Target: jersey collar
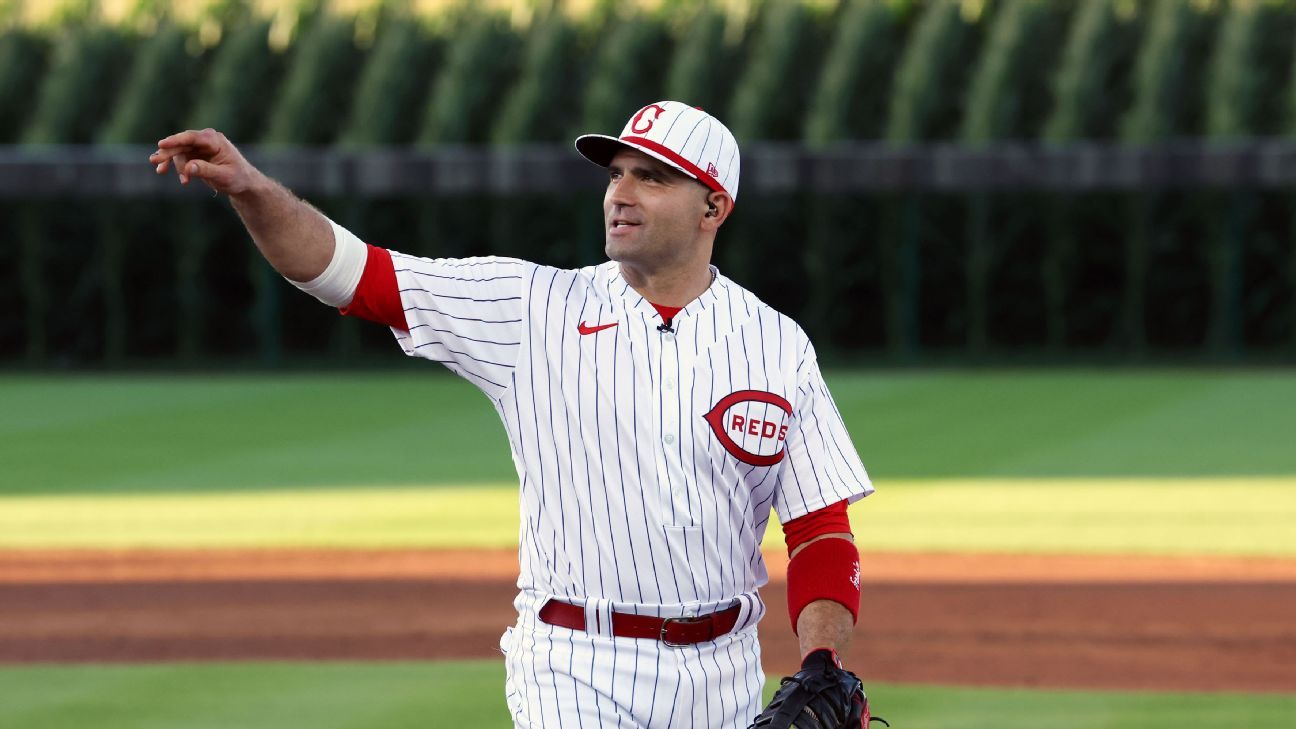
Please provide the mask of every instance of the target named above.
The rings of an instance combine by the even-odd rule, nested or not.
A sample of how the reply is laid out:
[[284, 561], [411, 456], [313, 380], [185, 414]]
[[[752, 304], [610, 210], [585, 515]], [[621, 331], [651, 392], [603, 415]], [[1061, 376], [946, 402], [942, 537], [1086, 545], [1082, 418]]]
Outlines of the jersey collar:
[[[622, 277], [619, 264], [614, 261], [608, 261], [599, 267], [606, 283], [606, 291], [610, 300], [621, 302], [628, 311], [638, 312], [655, 321], [661, 319], [659, 312]], [[721, 274], [716, 266], [709, 264], [709, 268], [715, 275], [711, 285], [701, 294], [681, 309], [674, 317], [674, 321], [679, 321], [713, 305], [724, 292], [728, 284], [728, 279]]]

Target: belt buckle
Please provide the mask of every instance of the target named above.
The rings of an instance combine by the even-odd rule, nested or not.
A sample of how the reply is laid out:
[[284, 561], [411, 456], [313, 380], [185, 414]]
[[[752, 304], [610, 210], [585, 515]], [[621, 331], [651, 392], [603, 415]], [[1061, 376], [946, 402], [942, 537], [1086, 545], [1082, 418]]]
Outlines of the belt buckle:
[[[670, 641], [667, 637], [667, 632], [670, 624], [675, 623], [686, 625], [697, 624], [712, 621], [712, 616], [707, 615], [705, 616], [688, 616], [667, 618], [663, 620], [662, 626], [660, 631], [659, 640], [668, 647], [677, 648], [685, 648], [695, 643], [679, 643]], [[713, 635], [707, 639], [715, 639]], [[714, 633], [714, 626], [711, 632]]]

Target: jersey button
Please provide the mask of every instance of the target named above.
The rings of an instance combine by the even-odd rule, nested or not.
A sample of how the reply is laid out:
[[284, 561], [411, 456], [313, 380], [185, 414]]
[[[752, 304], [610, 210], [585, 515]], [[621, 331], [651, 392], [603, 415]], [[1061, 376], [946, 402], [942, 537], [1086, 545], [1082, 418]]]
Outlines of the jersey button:
[[674, 383], [672, 379], [668, 378], [664, 380], [664, 387], [668, 390], [672, 390], [674, 387]]
[[674, 442], [675, 438], [673, 434], [666, 434], [664, 437], [664, 442], [667, 444], [671, 444]]

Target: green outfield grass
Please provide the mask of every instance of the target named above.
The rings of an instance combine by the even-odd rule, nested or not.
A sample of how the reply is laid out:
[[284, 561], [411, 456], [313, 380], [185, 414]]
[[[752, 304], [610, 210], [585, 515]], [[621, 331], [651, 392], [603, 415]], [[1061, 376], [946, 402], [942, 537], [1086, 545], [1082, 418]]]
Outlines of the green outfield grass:
[[[155, 377], [133, 376], [7, 377], [0, 380], [0, 494], [179, 492], [393, 484], [495, 484], [516, 479], [502, 427], [490, 402], [470, 385], [429, 364], [427, 373]], [[832, 371], [827, 378], [869, 470], [879, 481], [928, 478], [1296, 475], [1296, 371], [1042, 371], [920, 372]]]
[[[277, 663], [188, 665], [12, 667], [0, 669], [0, 726], [28, 729], [169, 729], [227, 729], [294, 729], [308, 726], [317, 729], [463, 727], [473, 729], [511, 728], [503, 698], [503, 668], [499, 661], [466, 661], [453, 663], [316, 664]], [[1276, 695], [1085, 692], [955, 688], [874, 684], [866, 686], [876, 711], [901, 729], [1183, 729], [1187, 727], [1245, 727], [1249, 729], [1289, 729], [1296, 712], [1296, 697]], [[767, 695], [775, 685], [767, 681]]]
[[[516, 486], [502, 428], [486, 398], [453, 377], [359, 374], [326, 376], [171, 377], [13, 377], [0, 379], [0, 547], [252, 547], [256, 546], [403, 547], [516, 546]], [[1001, 372], [977, 373], [830, 372], [829, 384], [880, 491], [853, 509], [853, 522], [865, 549], [1296, 555], [1296, 448], [1296, 372]], [[220, 727], [255, 729], [382, 727], [508, 727], [499, 660], [454, 663], [293, 664], [277, 663], [0, 667], [0, 726], [33, 729]], [[1289, 729], [1296, 699], [1277, 695], [1075, 692], [870, 685], [874, 706], [900, 729], [1182, 729], [1191, 725]]]
[[[877, 493], [852, 507], [852, 521], [862, 548], [911, 551], [1061, 552], [1296, 556], [1296, 478], [1164, 479], [943, 480], [882, 482]], [[370, 488], [226, 493], [15, 496], [0, 499], [0, 548], [149, 547], [516, 547], [518, 531], [516, 486], [504, 484], [492, 486], [410, 488]], [[779, 547], [782, 532], [773, 524], [767, 531], [766, 546]]]
[[[489, 402], [470, 385], [431, 369], [429, 374], [199, 377], [13, 377], [0, 380], [0, 547], [237, 547], [280, 546], [393, 547], [511, 547], [517, 543], [516, 486], [502, 428]], [[1296, 554], [1296, 446], [1296, 372], [1002, 372], [979, 373], [835, 372], [829, 378], [840, 407], [880, 491], [854, 509], [863, 547], [908, 550]]]

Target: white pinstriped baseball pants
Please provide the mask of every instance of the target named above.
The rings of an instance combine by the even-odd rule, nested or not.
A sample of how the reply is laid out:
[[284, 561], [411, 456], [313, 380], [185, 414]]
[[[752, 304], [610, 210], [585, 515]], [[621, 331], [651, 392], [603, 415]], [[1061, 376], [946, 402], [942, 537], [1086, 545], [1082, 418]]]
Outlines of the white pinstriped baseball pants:
[[601, 729], [608, 727], [632, 729], [746, 729], [759, 711], [764, 677], [760, 661], [760, 648], [754, 626], [725, 635], [715, 640], [676, 649], [655, 640], [612, 637], [524, 621], [506, 631], [499, 644], [505, 654], [507, 703], [517, 729]]

